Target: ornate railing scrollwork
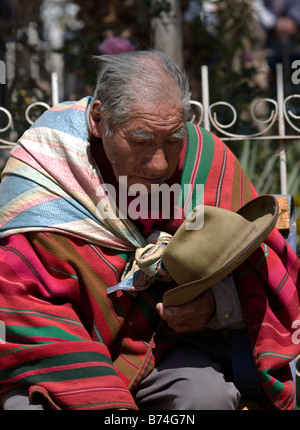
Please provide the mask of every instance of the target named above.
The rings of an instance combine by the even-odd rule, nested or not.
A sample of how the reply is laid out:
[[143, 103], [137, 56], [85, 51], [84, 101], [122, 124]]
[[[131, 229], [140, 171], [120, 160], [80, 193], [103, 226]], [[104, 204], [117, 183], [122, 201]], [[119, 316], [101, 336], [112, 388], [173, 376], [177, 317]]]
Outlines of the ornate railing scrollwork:
[[[265, 99], [260, 99], [254, 102], [251, 107], [251, 115], [254, 121], [262, 125], [267, 124], [269, 124], [265, 129], [256, 134], [252, 135], [252, 137], [256, 137], [260, 136], [264, 134], [272, 128], [275, 123], [277, 118], [278, 118], [278, 103], [274, 100], [270, 98], [263, 98]], [[264, 120], [258, 118], [255, 113], [256, 108], [263, 103], [268, 103], [273, 104], [274, 108], [274, 109], [270, 111], [270, 113], [269, 117]]]
[[[0, 129], [0, 133], [3, 133], [10, 129], [13, 130], [13, 119], [11, 113], [6, 109], [2, 107], [0, 107], [0, 111], [5, 113], [4, 114], [8, 117], [8, 122], [6, 126]], [[0, 142], [4, 145], [0, 145], [0, 148], [6, 148], [12, 146], [14, 146], [14, 143], [11, 142], [3, 139], [0, 139]]]
[[30, 111], [33, 107], [40, 106], [44, 107], [46, 110], [50, 109], [50, 107], [47, 103], [41, 102], [33, 102], [35, 103], [31, 103], [27, 108], [25, 112], [25, 117], [28, 123], [32, 125], [34, 122], [34, 120], [31, 120], [29, 114]]
[[[56, 72], [51, 72], [51, 94], [53, 106], [59, 103], [58, 76]], [[36, 118], [33, 120], [30, 116], [30, 111], [37, 106], [46, 109], [46, 110], [52, 108], [48, 103], [37, 101], [32, 103], [26, 108], [25, 113], [25, 118], [28, 124], [31, 125], [35, 122]], [[6, 126], [0, 129], [0, 134], [11, 130], [11, 135], [10, 137], [17, 134], [14, 127], [13, 118], [11, 113], [4, 107], [0, 107], [0, 112], [2, 112], [8, 117], [8, 122]], [[10, 149], [14, 147], [17, 143], [15, 136], [13, 136], [12, 140], [10, 141], [0, 138], [0, 149]]]
[[287, 97], [284, 101], [284, 108], [283, 110], [286, 121], [287, 121], [291, 128], [300, 133], [300, 128], [299, 128], [294, 124], [292, 122], [289, 117], [290, 115], [293, 119], [300, 120], [300, 115], [295, 115], [291, 110], [287, 110], [287, 103], [291, 101], [293, 99], [300, 99], [300, 94], [295, 94]]
[[[191, 114], [190, 121], [194, 124], [198, 125], [199, 126], [202, 124], [203, 120], [203, 104], [198, 101], [192, 100], [190, 101], [191, 109]], [[198, 113], [195, 113], [195, 109], [196, 111]]]
[[[50, 108], [50, 107], [47, 103], [41, 102], [32, 102], [26, 109], [25, 114], [25, 118], [27, 122], [31, 125], [35, 122], [31, 119], [29, 114], [32, 108], [39, 106], [40, 106], [46, 109], [46, 110]], [[4, 114], [8, 117], [8, 122], [6, 126], [0, 129], [0, 133], [3, 133], [9, 130], [14, 131], [13, 117], [12, 116], [10, 112], [6, 109], [2, 107], [0, 107], [0, 111], [5, 113]], [[18, 143], [15, 141], [10, 141], [0, 138], [0, 149], [7, 149], [12, 148]]]
[[[281, 191], [285, 195], [287, 191], [287, 186], [285, 142], [290, 141], [300, 140], [300, 115], [287, 108], [290, 102], [300, 98], [300, 94], [294, 94], [284, 98], [284, 89], [283, 68], [281, 64], [277, 64], [276, 70], [277, 88], [276, 100], [271, 98], [262, 98], [251, 102], [249, 112], [249, 128], [255, 131], [249, 134], [239, 134], [229, 129], [237, 129], [238, 114], [234, 106], [226, 101], [220, 101], [210, 104], [208, 70], [208, 66], [202, 66], [201, 70], [202, 90], [202, 101], [191, 101], [191, 108], [200, 110], [197, 116], [194, 112], [190, 120], [194, 123], [218, 134], [218, 137], [224, 141], [277, 140], [279, 144], [280, 154], [280, 169]], [[218, 118], [218, 109], [221, 107], [228, 109], [231, 114], [230, 120], [223, 124]], [[258, 117], [257, 112], [261, 107], [260, 112], [264, 119]], [[299, 121], [299, 126], [294, 123], [294, 121]], [[286, 133], [287, 124], [289, 127], [288, 133]]]
[[[263, 125], [268, 124], [265, 128], [255, 133], [244, 135], [231, 133], [225, 130], [232, 127], [236, 124], [238, 117], [236, 110], [230, 103], [226, 102], [219, 101], [214, 103], [209, 106], [209, 117], [211, 124], [215, 130], [219, 132], [219, 136], [224, 140], [239, 140], [252, 139], [261, 137], [266, 138], [266, 133], [273, 127], [276, 122], [278, 118], [278, 105], [276, 101], [269, 98], [261, 99], [254, 101], [250, 108], [251, 117], [250, 120], [255, 124]], [[224, 106], [230, 109], [232, 113], [232, 119], [228, 124], [223, 124], [217, 120], [217, 113], [214, 109], [221, 106]], [[270, 103], [274, 105], [274, 109], [270, 111], [268, 118], [264, 119], [261, 119], [256, 116], [256, 110], [258, 106], [263, 103]]]
[[[192, 100], [191, 105], [198, 108], [199, 112], [197, 120], [196, 119], [197, 116], [194, 112], [191, 118], [191, 122], [201, 125], [209, 129], [213, 128], [218, 134], [219, 137], [225, 141], [263, 139], [275, 139], [280, 140], [284, 139], [291, 140], [300, 139], [300, 135], [296, 135], [286, 134], [281, 131], [286, 129], [283, 123], [285, 120], [292, 130], [300, 133], [300, 129], [297, 125], [293, 123], [293, 120], [300, 120], [300, 116], [296, 114], [292, 111], [287, 109], [287, 105], [293, 100], [300, 99], [300, 95], [296, 94], [283, 98], [283, 84], [282, 67], [279, 63], [277, 66], [277, 87], [278, 89], [277, 100], [270, 98], [262, 98], [251, 102], [249, 111], [251, 117], [249, 118], [252, 128], [258, 128], [259, 131], [249, 134], [237, 134], [228, 130], [235, 126], [238, 119], [237, 111], [233, 105], [225, 101], [219, 101], [209, 104], [209, 92], [207, 69], [206, 65], [202, 67], [202, 91], [204, 95], [203, 102]], [[226, 124], [219, 121], [217, 112], [219, 107], [224, 107], [230, 110], [233, 118]], [[264, 114], [268, 118], [262, 119], [257, 116], [258, 106], [269, 106]], [[274, 133], [274, 125], [278, 125], [278, 133]], [[206, 124], [203, 124], [203, 118], [206, 118]], [[273, 134], [267, 134], [272, 130]]]

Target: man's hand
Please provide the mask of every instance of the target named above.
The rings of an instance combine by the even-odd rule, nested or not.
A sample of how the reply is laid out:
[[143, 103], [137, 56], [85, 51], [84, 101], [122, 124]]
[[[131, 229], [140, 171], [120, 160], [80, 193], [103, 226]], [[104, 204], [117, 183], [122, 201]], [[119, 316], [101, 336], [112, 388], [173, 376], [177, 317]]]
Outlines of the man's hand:
[[205, 328], [205, 327], [212, 318], [215, 312], [215, 299], [211, 289], [208, 289], [193, 300], [183, 305], [171, 307], [165, 307], [162, 302], [157, 304], [157, 309], [161, 318], [168, 323], [169, 327], [178, 333], [199, 331]]

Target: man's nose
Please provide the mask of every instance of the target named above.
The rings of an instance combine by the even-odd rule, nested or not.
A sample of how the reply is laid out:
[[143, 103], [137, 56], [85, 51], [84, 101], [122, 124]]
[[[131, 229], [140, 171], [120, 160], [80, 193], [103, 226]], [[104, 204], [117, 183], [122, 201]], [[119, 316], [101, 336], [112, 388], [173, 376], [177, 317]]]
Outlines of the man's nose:
[[166, 155], [162, 148], [158, 148], [148, 159], [147, 161], [147, 165], [148, 169], [150, 168], [153, 175], [153, 176], [157, 176], [162, 175], [166, 173], [168, 169], [168, 164], [167, 160]]

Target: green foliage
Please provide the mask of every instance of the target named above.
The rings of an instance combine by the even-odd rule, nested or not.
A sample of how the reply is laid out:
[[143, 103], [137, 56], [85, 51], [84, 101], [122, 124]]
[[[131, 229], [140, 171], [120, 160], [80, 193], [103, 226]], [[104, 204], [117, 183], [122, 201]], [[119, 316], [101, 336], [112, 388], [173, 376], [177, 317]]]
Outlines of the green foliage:
[[[254, 62], [254, 54], [257, 37], [253, 30], [256, 24], [250, 3], [246, 0], [220, 0], [213, 2], [216, 9], [213, 18], [213, 24], [207, 24], [201, 16], [196, 16], [190, 26], [191, 40], [188, 47], [192, 56], [191, 60], [196, 66], [194, 80], [201, 82], [201, 65], [207, 65], [209, 69], [211, 103], [221, 100], [225, 100], [233, 105], [239, 113], [239, 121], [231, 131], [241, 134], [250, 133], [248, 118], [243, 118], [241, 114], [248, 109], [249, 102], [262, 93], [261, 87], [256, 83], [255, 76], [257, 72]], [[220, 114], [220, 122], [225, 124], [231, 119], [229, 110], [223, 110]], [[207, 0], [198, 0], [199, 4], [203, 9]]]
[[[271, 141], [266, 139], [261, 141], [253, 141], [247, 140], [241, 143], [241, 148], [239, 160], [243, 168], [247, 175], [254, 184], [259, 194], [268, 193], [280, 194], [280, 167], [279, 162], [280, 150], [278, 141]], [[292, 141], [285, 146], [287, 175], [287, 184], [288, 192], [294, 195], [299, 194], [300, 186], [300, 140], [298, 141]]]
[[[280, 149], [278, 145], [278, 141], [272, 141], [268, 140], [262, 141], [252, 141], [248, 140], [241, 143], [239, 160], [244, 170], [254, 185], [259, 194], [271, 193], [272, 194], [281, 194], [280, 183], [280, 163], [279, 159], [280, 153]], [[293, 195], [295, 200], [296, 208], [295, 207], [297, 222], [297, 252], [300, 257], [300, 140], [295, 140], [286, 144], [285, 149], [286, 157], [287, 187], [288, 193]]]

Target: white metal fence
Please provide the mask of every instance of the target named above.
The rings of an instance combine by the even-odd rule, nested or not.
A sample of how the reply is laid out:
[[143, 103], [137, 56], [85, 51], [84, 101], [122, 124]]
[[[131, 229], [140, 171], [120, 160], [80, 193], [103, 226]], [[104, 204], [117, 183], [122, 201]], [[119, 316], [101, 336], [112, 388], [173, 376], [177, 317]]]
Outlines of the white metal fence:
[[[254, 126], [260, 131], [247, 135], [231, 133], [230, 129], [235, 125], [238, 120], [238, 113], [233, 105], [225, 101], [220, 101], [210, 104], [209, 83], [209, 71], [207, 66], [202, 66], [201, 73], [202, 97], [201, 101], [191, 101], [192, 107], [197, 109], [191, 120], [201, 126], [216, 133], [224, 142], [249, 140], [254, 141], [270, 139], [278, 141], [278, 146], [280, 153], [280, 188], [282, 194], [288, 194], [287, 183], [286, 150], [286, 141], [300, 141], [300, 128], [294, 123], [300, 120], [300, 116], [295, 114], [289, 107], [290, 103], [300, 98], [300, 94], [295, 94], [285, 97], [284, 92], [284, 80], [282, 64], [278, 64], [276, 72], [277, 94], [275, 99], [269, 98], [259, 99], [249, 103], [250, 120]], [[59, 101], [57, 73], [52, 73], [51, 77], [52, 99], [52, 105], [56, 105]], [[223, 124], [218, 121], [218, 109], [222, 107], [230, 110], [233, 119], [227, 124]], [[13, 116], [7, 109], [0, 107], [0, 109], [7, 117], [7, 124], [0, 130], [0, 134], [14, 129]], [[25, 112], [25, 118], [29, 125], [33, 123], [30, 117], [30, 112], [33, 107], [40, 106], [46, 109], [51, 108], [48, 104], [41, 102], [34, 102], [28, 106]], [[257, 116], [257, 112], [263, 104], [269, 106], [267, 118], [261, 119]], [[0, 149], [11, 148], [17, 143], [0, 138]], [[293, 132], [292, 134], [286, 132], [287, 124]]]
[[[256, 100], [249, 104], [250, 119], [254, 126], [258, 126], [259, 131], [255, 133], [246, 135], [230, 133], [230, 128], [235, 125], [238, 119], [238, 115], [234, 106], [225, 101], [220, 101], [210, 104], [208, 66], [202, 66], [202, 101], [192, 101], [192, 105], [199, 109], [198, 117], [194, 116], [193, 121], [209, 130], [213, 129], [224, 142], [249, 140], [254, 141], [270, 139], [278, 141], [278, 145], [280, 152], [280, 183], [282, 195], [287, 193], [286, 144], [287, 141], [300, 141], [300, 128], [294, 122], [300, 120], [300, 116], [296, 115], [289, 107], [290, 103], [300, 98], [300, 94], [295, 94], [285, 97], [284, 92], [284, 80], [282, 64], [277, 64], [276, 73], [276, 99], [268, 98], [260, 99]], [[221, 124], [218, 120], [217, 110], [222, 106], [230, 110], [232, 115], [232, 122], [225, 124]], [[268, 117], [264, 119], [259, 119], [256, 113], [263, 104], [267, 105], [272, 108], [268, 110]], [[288, 126], [294, 132], [291, 134], [286, 132]]]

